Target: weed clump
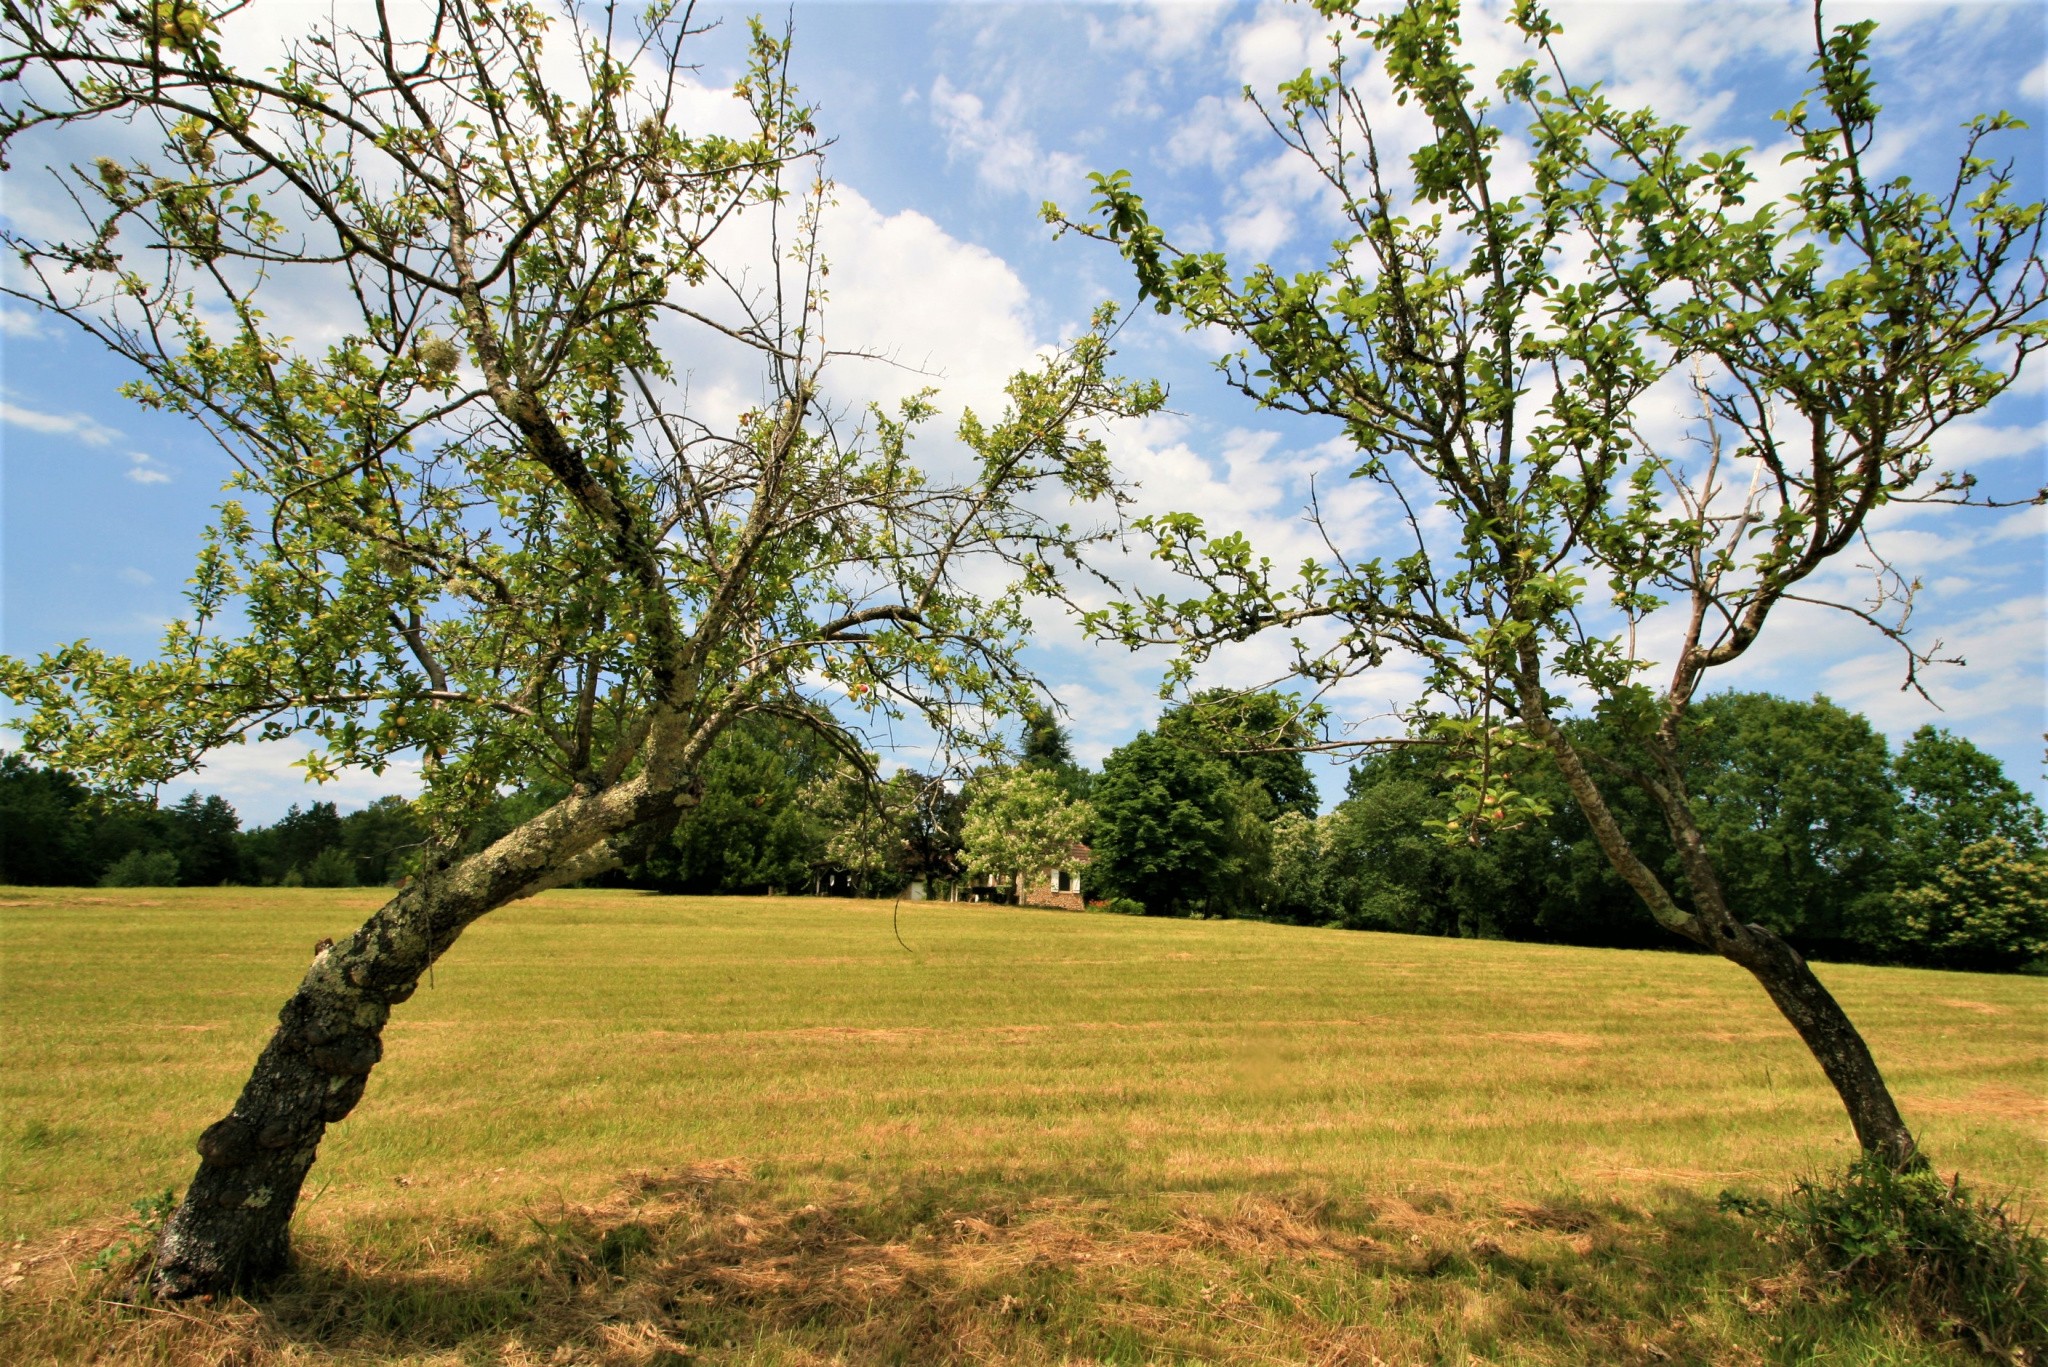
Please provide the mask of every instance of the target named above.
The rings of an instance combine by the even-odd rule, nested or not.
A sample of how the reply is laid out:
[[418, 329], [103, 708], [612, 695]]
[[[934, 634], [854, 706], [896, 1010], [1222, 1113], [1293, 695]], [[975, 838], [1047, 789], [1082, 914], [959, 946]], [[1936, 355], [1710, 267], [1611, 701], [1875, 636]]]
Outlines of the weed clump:
[[163, 1228], [177, 1205], [174, 1190], [166, 1189], [159, 1193], [145, 1196], [130, 1203], [131, 1216], [122, 1226], [117, 1238], [88, 1262], [87, 1267], [94, 1271], [122, 1270], [137, 1287], [145, 1287], [150, 1273], [154, 1270], [155, 1248]]
[[1798, 1249], [1809, 1270], [1856, 1295], [1894, 1302], [1934, 1332], [1966, 1337], [1992, 1358], [2016, 1364], [2048, 1364], [2048, 1241], [1999, 1203], [1978, 1197], [1964, 1188], [1959, 1175], [1945, 1182], [1928, 1166], [1900, 1173], [1877, 1159], [1865, 1157], [1834, 1178], [1802, 1180], [1782, 1203], [1723, 1192], [1722, 1205], [1757, 1220]]

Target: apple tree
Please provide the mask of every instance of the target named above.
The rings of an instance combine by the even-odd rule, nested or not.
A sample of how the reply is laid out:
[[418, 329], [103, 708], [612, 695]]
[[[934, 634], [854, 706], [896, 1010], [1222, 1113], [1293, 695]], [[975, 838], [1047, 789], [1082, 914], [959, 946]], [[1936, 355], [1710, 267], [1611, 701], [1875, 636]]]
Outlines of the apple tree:
[[[911, 462], [912, 430], [935, 411], [924, 397], [885, 413], [829, 402], [820, 217], [829, 210], [819, 134], [788, 76], [789, 41], [755, 26], [729, 115], [712, 112], [695, 68], [710, 39], [687, 6], [546, 5], [517, 0], [293, 13], [281, 39], [267, 7], [168, 0], [137, 6], [80, 0], [0, 11], [0, 155], [47, 166], [62, 197], [8, 237], [10, 294], [72, 321], [136, 368], [131, 397], [204, 426], [234, 465], [190, 582], [190, 610], [146, 661], [76, 643], [0, 666], [24, 752], [116, 789], [145, 790], [241, 739], [308, 738], [314, 776], [419, 757], [432, 836], [418, 875], [353, 933], [314, 958], [231, 1110], [197, 1139], [201, 1165], [162, 1235], [150, 1277], [158, 1293], [183, 1297], [264, 1279], [286, 1261], [292, 1210], [323, 1134], [362, 1098], [392, 1012], [473, 921], [510, 901], [644, 857], [698, 801], [707, 754], [736, 720], [759, 716], [822, 729], [855, 754], [861, 713], [918, 714], [966, 746], [958, 719], [1009, 715], [1029, 696], [1014, 648], [1029, 624], [1023, 605], [1087, 541], [1046, 509], [1115, 496], [1095, 423], [1156, 404], [1157, 392], [1108, 378], [1101, 328], [1011, 382], [1005, 413], [964, 422], [950, 477], [928, 477]], [[562, 794], [480, 850], [465, 840], [504, 789]], [[687, 383], [695, 366], [745, 366], [754, 395], [725, 409]]]

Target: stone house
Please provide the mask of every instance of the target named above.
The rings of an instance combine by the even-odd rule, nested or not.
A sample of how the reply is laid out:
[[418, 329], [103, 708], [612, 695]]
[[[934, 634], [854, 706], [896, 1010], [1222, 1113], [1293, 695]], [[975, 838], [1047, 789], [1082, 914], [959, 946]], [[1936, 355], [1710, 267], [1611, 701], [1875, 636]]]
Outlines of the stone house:
[[1025, 905], [1059, 908], [1078, 911], [1085, 908], [1080, 871], [1091, 861], [1092, 853], [1087, 845], [1077, 842], [1069, 846], [1066, 859], [1061, 866], [1043, 870], [1038, 875], [1022, 880], [1019, 901]]

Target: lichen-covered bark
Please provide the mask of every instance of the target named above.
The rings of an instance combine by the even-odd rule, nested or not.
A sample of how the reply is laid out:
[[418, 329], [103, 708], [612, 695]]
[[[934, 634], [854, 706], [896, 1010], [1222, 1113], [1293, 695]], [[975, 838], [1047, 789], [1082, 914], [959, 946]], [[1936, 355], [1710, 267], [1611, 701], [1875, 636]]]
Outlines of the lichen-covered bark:
[[230, 1114], [206, 1128], [196, 1143], [202, 1164], [160, 1239], [152, 1275], [153, 1291], [168, 1297], [185, 1297], [259, 1282], [281, 1270], [288, 1256], [290, 1217], [327, 1125], [343, 1119], [362, 1097], [370, 1071], [382, 1057], [382, 1030], [392, 1006], [408, 998], [431, 959], [428, 911], [419, 898], [400, 894], [346, 943], [323, 952], [281, 1012], [278, 1025]]
[[342, 1120], [362, 1098], [370, 1072], [382, 1058], [382, 1033], [392, 1008], [412, 995], [420, 978], [474, 920], [511, 900], [596, 872], [613, 858], [612, 834], [637, 827], [667, 831], [678, 810], [678, 797], [657, 792], [643, 779], [595, 797], [569, 800], [488, 848], [396, 894], [350, 938], [321, 952], [279, 1014], [279, 1023], [230, 1113], [199, 1136], [200, 1167], [160, 1238], [148, 1274], [151, 1291], [168, 1299], [213, 1294], [262, 1282], [280, 1272], [288, 1260], [290, 1218], [327, 1126]]

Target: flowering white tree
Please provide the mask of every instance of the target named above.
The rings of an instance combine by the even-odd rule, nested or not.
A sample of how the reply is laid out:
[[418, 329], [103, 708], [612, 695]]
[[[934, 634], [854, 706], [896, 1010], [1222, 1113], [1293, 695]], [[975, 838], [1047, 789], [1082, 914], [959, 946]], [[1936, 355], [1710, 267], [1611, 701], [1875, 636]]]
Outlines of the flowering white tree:
[[964, 859], [969, 872], [1010, 878], [1013, 894], [1019, 893], [1023, 875], [1066, 865], [1073, 845], [1085, 835], [1093, 815], [1088, 803], [1068, 799], [1051, 769], [1021, 768], [985, 774], [977, 779], [963, 825]]

